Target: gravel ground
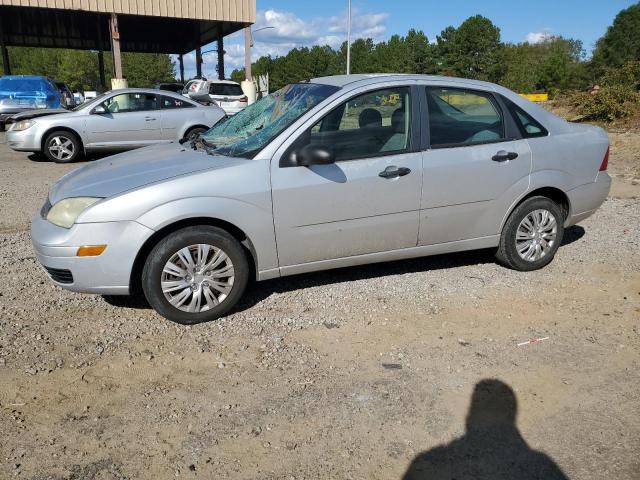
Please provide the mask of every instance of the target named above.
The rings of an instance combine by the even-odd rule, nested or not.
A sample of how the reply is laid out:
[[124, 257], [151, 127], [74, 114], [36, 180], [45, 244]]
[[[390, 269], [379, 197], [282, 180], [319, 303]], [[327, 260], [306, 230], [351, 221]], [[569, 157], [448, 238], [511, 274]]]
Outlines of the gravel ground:
[[[51, 286], [35, 262], [27, 229], [31, 214], [39, 208], [51, 183], [72, 167], [34, 161], [6, 149], [0, 135], [0, 171], [2, 175], [0, 233], [0, 432], [0, 478], [52, 479], [215, 478], [307, 479], [324, 478], [382, 479], [407, 478], [502, 478], [495, 471], [510, 472], [504, 478], [555, 478], [551, 472], [561, 470], [570, 479], [640, 479], [640, 203], [630, 183], [581, 226], [571, 228], [553, 264], [541, 271], [524, 274], [498, 267], [489, 252], [474, 252], [339, 270], [252, 284], [247, 297], [235, 313], [215, 323], [183, 328], [162, 319], [140, 302], [73, 294]], [[548, 337], [545, 341], [518, 347], [520, 341]], [[428, 459], [437, 471], [422, 470], [421, 459]]]

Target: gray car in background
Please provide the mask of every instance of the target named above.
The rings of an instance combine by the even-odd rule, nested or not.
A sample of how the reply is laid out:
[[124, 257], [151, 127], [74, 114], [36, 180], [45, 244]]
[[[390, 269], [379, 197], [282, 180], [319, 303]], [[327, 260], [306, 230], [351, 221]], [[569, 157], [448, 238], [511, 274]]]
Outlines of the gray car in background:
[[453, 78], [405, 75], [356, 75], [320, 78], [288, 86], [256, 102], [191, 142], [143, 149], [93, 162], [65, 176], [53, 186], [41, 211], [32, 220], [32, 238], [37, 257], [55, 284], [73, 291], [121, 295], [142, 291], [153, 308], [169, 319], [186, 324], [212, 320], [228, 312], [241, 297], [250, 278], [260, 280], [313, 271], [475, 249], [494, 249], [499, 263], [524, 272], [539, 269], [551, 262], [562, 242], [564, 229], [592, 215], [605, 199], [612, 183], [607, 171], [609, 141], [606, 132], [599, 127], [569, 123], [504, 88], [489, 83]]
[[41, 152], [50, 160], [61, 163], [73, 162], [81, 153], [124, 150], [192, 138], [207, 130], [225, 117], [224, 110], [215, 106], [204, 106], [177, 93], [148, 89], [122, 89], [108, 92], [77, 107], [72, 112], [49, 114], [54, 112], [39, 111], [26, 112], [15, 117], [7, 133], [7, 144], [16, 151]]

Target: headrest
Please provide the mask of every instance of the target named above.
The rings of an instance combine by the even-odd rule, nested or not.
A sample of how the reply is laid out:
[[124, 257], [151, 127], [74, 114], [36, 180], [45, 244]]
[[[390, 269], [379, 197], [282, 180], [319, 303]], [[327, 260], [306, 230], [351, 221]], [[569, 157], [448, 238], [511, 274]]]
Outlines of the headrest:
[[382, 127], [382, 116], [380, 112], [376, 110], [371, 108], [367, 108], [362, 111], [359, 116], [359, 125], [361, 128], [368, 127]]
[[405, 133], [405, 112], [402, 108], [398, 108], [393, 112], [391, 122], [394, 132], [399, 133]]

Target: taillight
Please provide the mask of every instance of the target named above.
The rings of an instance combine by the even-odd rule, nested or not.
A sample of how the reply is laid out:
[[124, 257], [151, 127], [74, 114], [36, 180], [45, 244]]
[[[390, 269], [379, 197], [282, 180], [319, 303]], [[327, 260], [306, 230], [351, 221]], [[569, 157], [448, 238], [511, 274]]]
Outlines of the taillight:
[[244, 103], [248, 102], [248, 98], [247, 96], [243, 96], [241, 97], [240, 97], [239, 101]]
[[610, 147], [608, 146], [606, 153], [599, 169], [599, 171], [606, 171], [608, 167], [609, 158], [610, 152]]

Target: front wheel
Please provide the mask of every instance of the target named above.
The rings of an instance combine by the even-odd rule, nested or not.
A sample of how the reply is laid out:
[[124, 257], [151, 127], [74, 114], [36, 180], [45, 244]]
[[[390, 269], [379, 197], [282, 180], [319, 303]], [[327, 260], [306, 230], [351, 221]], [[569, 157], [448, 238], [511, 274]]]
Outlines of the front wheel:
[[184, 139], [188, 141], [192, 140], [196, 138], [200, 135], [208, 130], [207, 128], [201, 127], [194, 127], [186, 132]]
[[564, 229], [563, 225], [564, 219], [561, 209], [556, 203], [546, 197], [536, 196], [526, 200], [513, 211], [507, 220], [503, 229], [496, 257], [500, 263], [510, 268], [521, 271], [530, 271], [542, 268], [552, 261], [563, 239]]
[[80, 154], [81, 146], [80, 141], [74, 133], [67, 131], [55, 131], [48, 135], [44, 143], [44, 155], [51, 161], [58, 163], [70, 163], [76, 160]]
[[200, 323], [214, 320], [226, 314], [241, 298], [249, 279], [249, 268], [246, 256], [239, 242], [224, 230], [210, 226], [195, 226], [182, 229], [172, 233], [160, 241], [149, 254], [142, 272], [142, 288], [149, 303], [159, 314], [172, 321], [187, 325]]

